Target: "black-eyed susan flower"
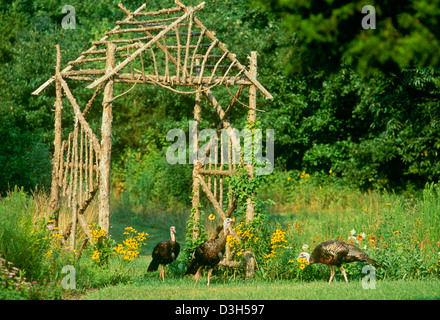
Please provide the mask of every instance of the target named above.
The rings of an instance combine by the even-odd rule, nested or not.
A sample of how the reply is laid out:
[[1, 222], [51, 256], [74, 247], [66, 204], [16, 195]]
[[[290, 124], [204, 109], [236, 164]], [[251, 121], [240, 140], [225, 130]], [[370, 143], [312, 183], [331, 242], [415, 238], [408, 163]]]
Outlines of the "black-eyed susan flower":
[[208, 219], [212, 221], [213, 220], [215, 219], [215, 215], [214, 214], [210, 214], [208, 217]]
[[99, 260], [100, 254], [98, 250], [95, 250], [92, 256], [92, 259], [95, 260]]
[[131, 227], [126, 227], [124, 233], [127, 237], [122, 244], [118, 244], [117, 246], [113, 248], [113, 253], [121, 256], [124, 260], [131, 261], [139, 255], [141, 246], [147, 244], [143, 242], [148, 234], [149, 233], [143, 232], [139, 232]]

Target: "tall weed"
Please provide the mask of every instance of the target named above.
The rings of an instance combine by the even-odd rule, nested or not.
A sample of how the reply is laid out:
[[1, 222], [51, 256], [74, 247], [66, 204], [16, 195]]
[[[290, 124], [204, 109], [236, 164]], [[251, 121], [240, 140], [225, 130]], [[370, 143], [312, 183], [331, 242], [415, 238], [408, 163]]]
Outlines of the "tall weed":
[[44, 254], [49, 250], [50, 242], [44, 229], [44, 222], [37, 219], [35, 204], [32, 198], [21, 189], [16, 189], [6, 197], [0, 200], [0, 255], [8, 261], [13, 261], [14, 265], [24, 271], [29, 278], [35, 279], [40, 277], [44, 271]]

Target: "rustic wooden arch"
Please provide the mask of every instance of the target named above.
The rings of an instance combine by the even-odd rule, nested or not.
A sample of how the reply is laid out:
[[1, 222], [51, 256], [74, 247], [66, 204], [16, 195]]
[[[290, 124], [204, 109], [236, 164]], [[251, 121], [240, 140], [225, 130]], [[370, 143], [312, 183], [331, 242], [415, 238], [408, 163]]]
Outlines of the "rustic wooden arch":
[[[133, 87], [139, 84], [151, 84], [167, 88], [178, 93], [195, 94], [194, 121], [198, 124], [201, 118], [201, 97], [205, 96], [221, 120], [216, 129], [220, 133], [224, 128], [228, 134], [229, 148], [240, 144], [229, 121], [229, 116], [245, 87], [249, 89], [248, 122], [256, 122], [256, 95], [258, 90], [269, 100], [273, 96], [257, 81], [257, 52], [251, 52], [249, 69], [239, 62], [234, 54], [196, 17], [196, 13], [205, 7], [205, 1], [194, 7], [185, 6], [180, 0], [175, 0], [177, 7], [148, 12], [145, 3], [134, 11], [130, 11], [121, 4], [119, 6], [127, 16], [124, 20], [116, 22], [117, 27], [105, 33], [101, 40], [93, 42], [91, 47], [61, 70], [60, 48], [57, 44], [56, 74], [32, 93], [36, 96], [52, 83], [56, 83], [55, 120], [55, 131], [51, 197], [52, 212], [58, 212], [60, 207], [60, 197], [64, 195], [72, 212], [70, 224], [63, 234], [65, 241], [69, 239], [70, 247], [75, 248], [77, 223], [88, 237], [82, 245], [92, 238], [83, 213], [97, 192], [99, 199], [99, 226], [108, 232], [109, 228], [110, 160], [111, 152], [112, 104], [119, 96], [114, 97], [114, 87], [116, 83], [132, 83]], [[223, 158], [219, 166], [207, 162], [210, 146], [217, 142], [212, 138], [205, 154], [194, 163], [193, 176], [193, 203], [194, 220], [200, 219], [200, 189], [204, 192], [218, 214], [223, 218], [229, 217], [236, 208], [234, 200], [223, 197], [223, 177], [235, 174], [235, 165]], [[100, 141], [86, 120], [87, 114], [98, 94], [103, 89], [103, 106]], [[66, 80], [91, 82], [86, 88], [95, 89], [88, 103], [82, 108], [77, 102]], [[61, 118], [63, 106], [62, 100], [64, 94], [75, 113], [74, 128], [66, 140], [62, 140]], [[239, 86], [226, 109], [221, 106], [211, 90], [216, 86]], [[246, 221], [253, 219], [254, 208], [249, 198], [246, 211]], [[194, 152], [198, 151], [199, 128], [196, 124], [194, 131]], [[253, 167], [250, 163], [246, 169], [253, 175]], [[197, 239], [199, 230], [195, 228], [192, 236]], [[193, 91], [182, 91], [182, 87], [191, 87]]]

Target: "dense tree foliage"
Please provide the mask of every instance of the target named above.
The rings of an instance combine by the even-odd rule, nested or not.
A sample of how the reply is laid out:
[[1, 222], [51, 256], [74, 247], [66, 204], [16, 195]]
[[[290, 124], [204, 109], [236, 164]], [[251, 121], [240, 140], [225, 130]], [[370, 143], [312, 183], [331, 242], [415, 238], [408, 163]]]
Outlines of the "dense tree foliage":
[[[330, 71], [336, 71], [342, 61], [348, 64], [364, 74], [376, 71], [400, 73], [403, 67], [415, 67], [419, 68], [430, 67], [438, 68], [440, 64], [440, 40], [439, 1], [415, 0], [396, 1], [392, 0], [382, 1], [373, 1], [357, 0], [353, 1], [315, 0], [310, 1], [294, 0], [254, 0], [263, 10], [275, 12], [281, 19], [286, 30], [294, 34], [295, 45], [289, 46], [289, 50], [292, 58], [288, 63], [290, 71], [314, 72], [318, 69]], [[361, 11], [365, 5], [374, 6], [375, 22], [369, 20], [367, 16], [372, 11]], [[365, 18], [367, 26], [374, 22], [374, 29], [363, 29], [362, 22]]]
[[[305, 169], [309, 172], [327, 172], [331, 169], [348, 182], [360, 188], [417, 186], [429, 180], [438, 180], [440, 172], [439, 149], [440, 114], [439, 107], [440, 7], [438, 1], [368, 2], [376, 8], [376, 29], [364, 30], [361, 26], [363, 1], [235, 0], [209, 1], [199, 17], [237, 56], [242, 63], [247, 63], [247, 55], [253, 50], [258, 51], [259, 79], [274, 96], [273, 101], [266, 101], [260, 94], [258, 105], [267, 112], [259, 114], [261, 128], [275, 128], [275, 153], [278, 169]], [[63, 29], [61, 25], [63, 4], [58, 1], [29, 0], [11, 0], [0, 3], [0, 141], [0, 193], [17, 184], [30, 189], [37, 184], [50, 185], [50, 160], [53, 149], [53, 120], [54, 86], [49, 86], [40, 96], [31, 96], [31, 92], [54, 74], [55, 44], [61, 45], [63, 65], [74, 59], [125, 15], [117, 6], [120, 0], [70, 1], [76, 10], [76, 29]], [[164, 168], [161, 158], [164, 153], [166, 132], [172, 128], [181, 128], [188, 132], [188, 120], [192, 118], [194, 96], [180, 95], [150, 86], [139, 86], [119, 99], [114, 109], [113, 162], [118, 179], [132, 181], [129, 173], [146, 168], [143, 172], [151, 172], [150, 181], [166, 180], [179, 174], [177, 167], [158, 177], [153, 167]], [[87, 117], [95, 131], [99, 133], [100, 107], [98, 102]], [[151, 1], [147, 4], [153, 9], [172, 6], [175, 1]], [[237, 108], [238, 115], [232, 120], [235, 126], [242, 129], [245, 110]], [[91, 93], [79, 86], [75, 90], [78, 102], [83, 102]], [[72, 112], [65, 108], [63, 115], [63, 126], [72, 126]], [[210, 128], [215, 119], [215, 114], [205, 113], [202, 125]], [[124, 1], [124, 6], [134, 10], [142, 1]], [[201, 1], [185, 0], [186, 5], [195, 5]], [[181, 168], [182, 176], [187, 176], [187, 168]], [[127, 90], [121, 86], [116, 93]], [[230, 98], [226, 91], [224, 101]]]

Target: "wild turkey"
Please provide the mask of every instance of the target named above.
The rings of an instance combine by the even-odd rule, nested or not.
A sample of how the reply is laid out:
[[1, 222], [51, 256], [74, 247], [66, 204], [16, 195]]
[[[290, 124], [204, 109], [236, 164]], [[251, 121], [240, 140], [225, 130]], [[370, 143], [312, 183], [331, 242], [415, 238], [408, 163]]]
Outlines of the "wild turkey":
[[164, 266], [171, 263], [176, 260], [179, 254], [180, 250], [180, 244], [176, 241], [175, 236], [176, 230], [174, 226], [170, 226], [170, 240], [166, 241], [159, 242], [154, 248], [152, 254], [152, 260], [148, 268], [147, 272], [152, 272], [157, 270], [159, 265], [161, 265], [161, 269], [160, 271], [159, 278], [162, 278], [162, 281], [164, 281]]
[[330, 284], [335, 274], [334, 267], [335, 266], [339, 267], [343, 275], [346, 282], [348, 283], [348, 281], [345, 270], [342, 266], [342, 264], [359, 261], [365, 261], [379, 268], [379, 264], [374, 260], [368, 257], [367, 254], [355, 246], [341, 241], [330, 240], [321, 243], [317, 245], [311, 254], [304, 252], [299, 254], [298, 258], [303, 258], [307, 260], [309, 264], [317, 263], [321, 263], [329, 265], [331, 273], [329, 281]]
[[189, 274], [193, 274], [195, 279], [195, 284], [197, 284], [198, 279], [200, 275], [200, 270], [206, 266], [210, 267], [208, 274], [208, 280], [207, 285], [209, 286], [210, 282], [210, 278], [214, 267], [222, 260], [225, 252], [226, 239], [228, 234], [230, 230], [231, 225], [230, 224], [233, 220], [229, 218], [225, 218], [223, 225], [223, 231], [222, 235], [218, 238], [214, 240], [208, 241], [203, 243], [194, 251], [192, 260], [185, 273], [185, 275]]

